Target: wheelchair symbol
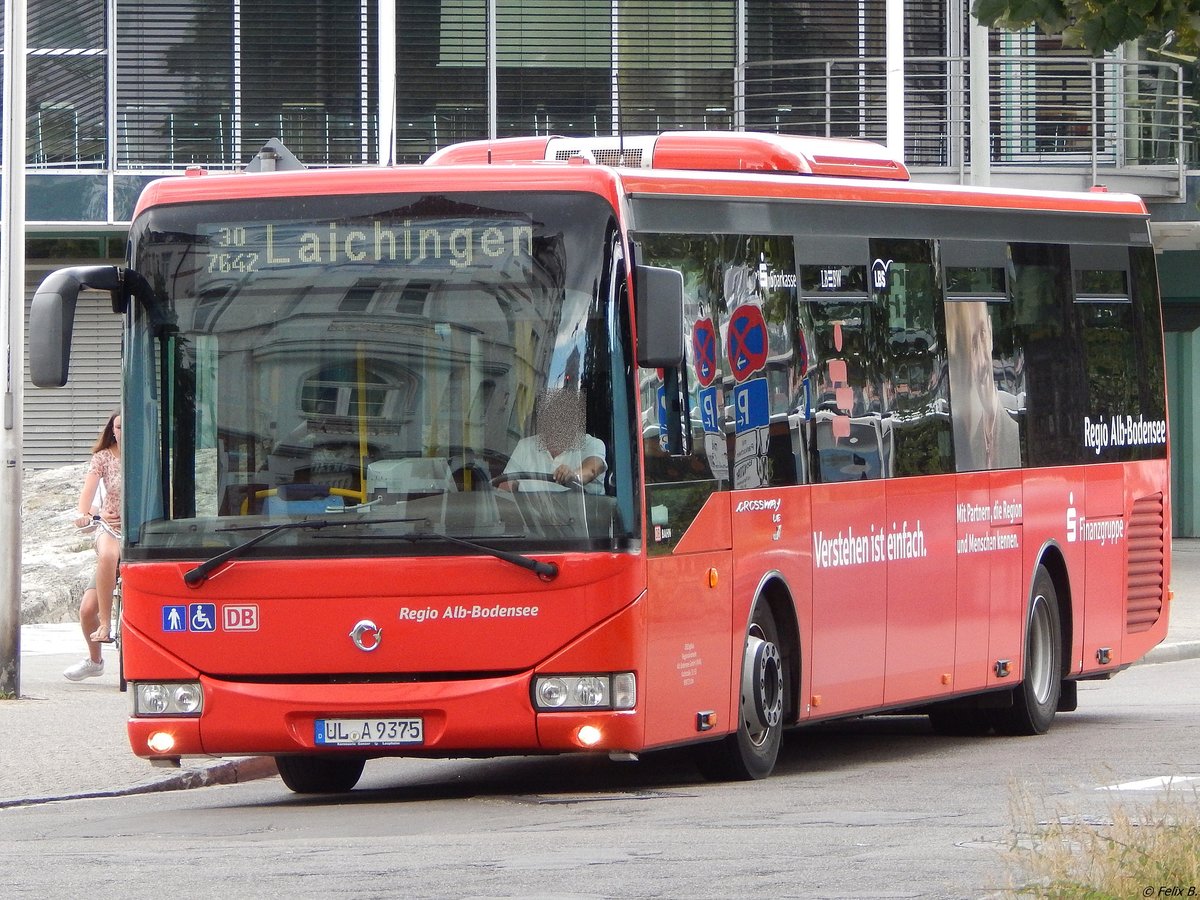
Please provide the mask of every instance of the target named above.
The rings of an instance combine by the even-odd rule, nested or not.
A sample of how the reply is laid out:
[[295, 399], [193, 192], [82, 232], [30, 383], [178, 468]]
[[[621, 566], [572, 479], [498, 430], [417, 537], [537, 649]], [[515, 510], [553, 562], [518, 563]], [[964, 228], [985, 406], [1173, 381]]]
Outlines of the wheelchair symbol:
[[215, 604], [209, 603], [189, 604], [189, 630], [196, 632], [212, 632], [216, 630]]

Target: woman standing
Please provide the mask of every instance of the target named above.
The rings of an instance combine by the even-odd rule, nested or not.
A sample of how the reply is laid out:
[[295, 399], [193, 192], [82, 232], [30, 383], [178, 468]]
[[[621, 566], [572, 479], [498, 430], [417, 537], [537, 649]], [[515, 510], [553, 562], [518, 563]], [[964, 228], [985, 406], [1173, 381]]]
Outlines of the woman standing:
[[109, 527], [97, 529], [95, 548], [98, 556], [96, 575], [96, 586], [98, 605], [98, 626], [89, 637], [90, 642], [111, 643], [111, 623], [113, 600], [121, 549], [119, 537], [113, 535], [120, 535], [122, 482], [120, 441], [121, 418], [119, 413], [112, 413], [93, 448], [93, 454], [80, 495], [76, 524], [83, 527], [91, 522], [90, 510], [100, 484], [104, 487], [99, 509], [100, 518]]

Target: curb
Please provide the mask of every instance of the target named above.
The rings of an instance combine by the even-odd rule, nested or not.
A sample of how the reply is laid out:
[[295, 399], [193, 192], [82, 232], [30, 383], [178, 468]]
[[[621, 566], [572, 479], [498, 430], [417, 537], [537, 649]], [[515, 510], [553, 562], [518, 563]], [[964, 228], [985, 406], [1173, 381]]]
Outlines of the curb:
[[188, 789], [225, 784], [238, 783], [275, 776], [278, 772], [273, 756], [257, 756], [223, 760], [211, 766], [194, 769], [181, 770], [147, 782], [123, 788], [18, 799], [0, 800], [0, 809], [36, 805], [67, 800], [119, 797]]
[[1200, 658], [1200, 641], [1184, 641], [1168, 644], [1161, 644], [1151, 649], [1139, 662], [1143, 664], [1156, 664], [1181, 661], [1191, 659]]

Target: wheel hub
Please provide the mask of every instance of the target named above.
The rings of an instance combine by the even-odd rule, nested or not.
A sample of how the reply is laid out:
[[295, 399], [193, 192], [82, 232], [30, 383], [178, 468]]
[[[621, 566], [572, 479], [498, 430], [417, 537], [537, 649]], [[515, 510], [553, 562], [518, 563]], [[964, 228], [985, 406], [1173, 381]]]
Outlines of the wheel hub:
[[758, 734], [778, 725], [782, 717], [783, 693], [783, 671], [779, 651], [775, 644], [752, 635], [747, 638], [742, 687], [742, 716], [751, 734]]

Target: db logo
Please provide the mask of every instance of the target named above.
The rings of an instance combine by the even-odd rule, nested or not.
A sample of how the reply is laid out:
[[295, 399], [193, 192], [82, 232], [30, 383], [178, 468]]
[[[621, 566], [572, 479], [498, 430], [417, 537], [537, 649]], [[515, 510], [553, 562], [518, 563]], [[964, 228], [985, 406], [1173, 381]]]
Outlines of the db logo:
[[225, 631], [257, 631], [259, 627], [259, 611], [257, 605], [240, 605], [236, 606], [223, 606], [223, 627]]

